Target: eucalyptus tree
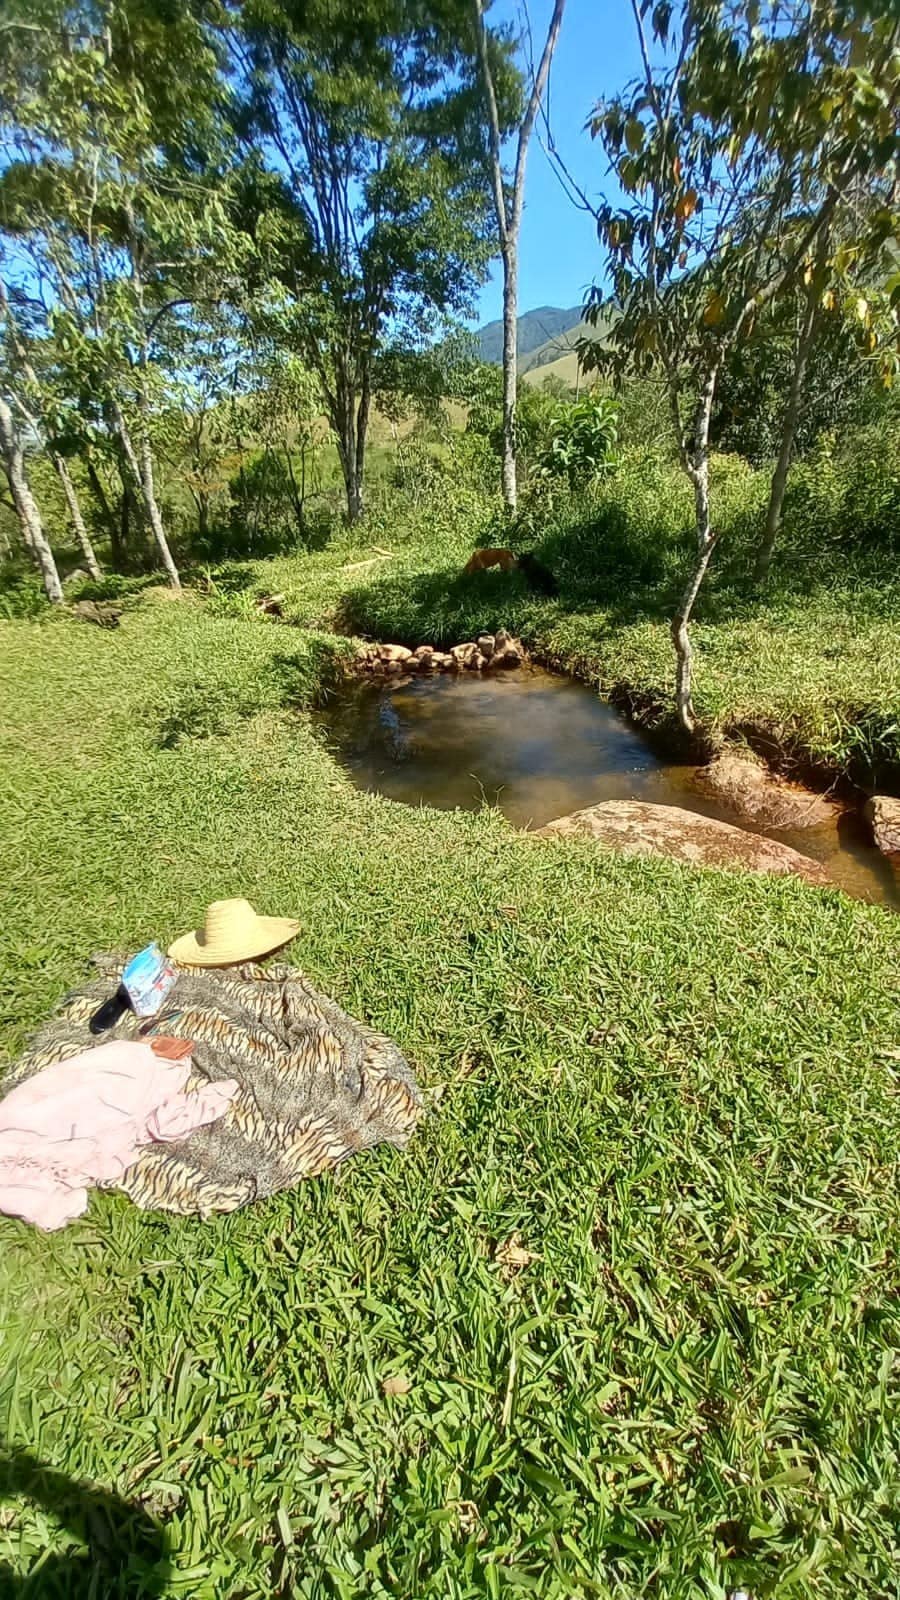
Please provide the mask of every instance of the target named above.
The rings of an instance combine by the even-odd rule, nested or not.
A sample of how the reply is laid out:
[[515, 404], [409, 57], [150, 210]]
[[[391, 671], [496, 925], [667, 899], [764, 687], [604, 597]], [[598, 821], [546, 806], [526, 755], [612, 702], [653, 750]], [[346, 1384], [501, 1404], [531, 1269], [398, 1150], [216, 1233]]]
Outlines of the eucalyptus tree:
[[242, 109], [237, 124], [248, 154], [243, 217], [254, 238], [262, 275], [282, 317], [285, 339], [317, 379], [340, 460], [350, 521], [363, 514], [366, 445], [379, 357], [386, 346], [419, 342], [423, 325], [437, 332], [443, 317], [466, 312], [493, 250], [491, 211], [486, 182], [487, 140], [466, 0], [243, 0], [233, 7], [227, 37]]
[[[503, 275], [503, 422], [501, 479], [504, 502], [508, 512], [514, 512], [517, 504], [516, 435], [519, 240], [524, 200], [527, 154], [533, 130], [547, 88], [551, 66], [562, 25], [565, 0], [555, 0], [542, 53], [519, 110], [515, 129], [503, 125], [498, 87], [502, 74], [508, 73], [508, 63], [492, 49], [485, 18], [485, 0], [472, 0], [479, 65], [489, 133], [491, 191], [496, 215]], [[503, 145], [506, 137], [514, 135], [515, 150], [510, 181], [504, 170]]]
[[7, 254], [19, 271], [20, 287], [41, 305], [56, 365], [88, 427], [112, 440], [173, 586], [179, 584], [156, 489], [152, 442], [152, 413], [165, 397], [167, 374], [154, 357], [161, 319], [173, 315], [229, 272], [233, 237], [220, 179], [212, 160], [220, 95], [219, 62], [208, 33], [189, 7], [138, 5], [135, 0], [13, 0], [13, 11], [0, 34], [0, 96], [4, 167], [0, 184], [0, 224], [12, 246]]
[[[659, 372], [664, 379], [681, 461], [694, 492], [696, 549], [671, 626], [676, 658], [676, 708], [683, 728], [693, 733], [691, 615], [718, 539], [709, 492], [710, 427], [717, 387], [726, 362], [751, 339], [758, 317], [803, 283], [825, 293], [828, 277], [839, 265], [833, 244], [860, 181], [890, 169], [897, 152], [896, 116], [899, 80], [896, 21], [864, 2], [809, 0], [739, 5], [729, 0], [687, 0], [677, 8], [662, 0], [654, 8], [632, 1], [644, 71], [622, 94], [598, 107], [591, 126], [607, 151], [622, 196], [598, 209], [599, 234], [606, 249], [617, 315], [602, 344], [587, 342], [584, 358], [617, 371]], [[886, 185], [886, 204], [867, 216], [874, 238], [885, 238], [893, 226], [897, 186]], [[594, 294], [591, 315], [599, 316], [605, 297]]]

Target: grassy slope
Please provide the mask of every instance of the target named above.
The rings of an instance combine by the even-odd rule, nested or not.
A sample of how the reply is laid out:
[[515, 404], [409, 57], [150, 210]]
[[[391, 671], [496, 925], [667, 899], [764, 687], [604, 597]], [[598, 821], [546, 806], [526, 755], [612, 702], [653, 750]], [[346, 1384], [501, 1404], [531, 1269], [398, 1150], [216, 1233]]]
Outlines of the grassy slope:
[[[289, 702], [309, 693], [318, 659], [304, 633], [148, 601], [113, 634], [68, 622], [0, 625], [2, 1023], [10, 1053], [98, 949], [192, 926], [207, 898], [234, 892], [303, 919], [294, 957], [345, 1006], [394, 1034], [419, 1067], [433, 1113], [407, 1152], [378, 1154], [240, 1215], [206, 1222], [143, 1215], [115, 1196], [94, 1196], [88, 1217], [49, 1239], [0, 1218], [0, 1430], [69, 1477], [95, 1479], [164, 1524], [163, 1592], [222, 1597], [427, 1596], [717, 1596], [743, 1579], [758, 1593], [834, 1599], [894, 1592], [899, 1549], [890, 1503], [898, 1450], [895, 1137], [897, 924], [888, 914], [786, 881], [733, 878], [599, 855], [589, 846], [517, 838], [497, 816], [416, 812], [352, 792]], [[52, 1512], [18, 1492], [0, 1511], [0, 1557], [19, 1573], [44, 1552], [49, 1573], [73, 1540]], [[308, 612], [327, 611], [338, 585], [324, 556], [309, 564]], [[535, 1259], [509, 1277], [495, 1253], [514, 1233]], [[410, 1392], [390, 1399], [381, 1384], [403, 1374]], [[115, 1578], [100, 1593], [140, 1592]]]

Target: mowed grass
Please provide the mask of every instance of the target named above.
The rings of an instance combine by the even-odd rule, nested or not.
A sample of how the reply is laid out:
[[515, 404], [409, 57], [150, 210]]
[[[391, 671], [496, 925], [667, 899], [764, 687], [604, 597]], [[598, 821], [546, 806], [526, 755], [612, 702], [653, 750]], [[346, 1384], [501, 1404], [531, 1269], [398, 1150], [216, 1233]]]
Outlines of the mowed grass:
[[[147, 600], [112, 633], [66, 621], [0, 626], [1, 1022], [10, 1056], [101, 947], [138, 945], [194, 925], [208, 899], [235, 893], [303, 921], [293, 959], [346, 1008], [392, 1034], [418, 1067], [430, 1115], [406, 1152], [380, 1150], [296, 1191], [212, 1222], [142, 1214], [116, 1195], [94, 1195], [88, 1216], [52, 1237], [0, 1218], [0, 1425], [14, 1460], [0, 1480], [0, 1594], [341, 1597], [719, 1597], [743, 1583], [757, 1596], [884, 1597], [896, 1592], [898, 1561], [897, 1247], [898, 925], [890, 913], [792, 882], [699, 873], [661, 862], [627, 862], [576, 842], [526, 840], [495, 815], [414, 811], [352, 791], [298, 709], [314, 691], [328, 647], [302, 630]], [[87, 1531], [54, 1479], [16, 1465], [20, 1448], [73, 1483], [89, 1482], [123, 1502], [119, 1541], [134, 1554], [129, 1572], [94, 1527], [94, 1589], [78, 1558]], [[310, 614], [331, 603], [319, 558]]]

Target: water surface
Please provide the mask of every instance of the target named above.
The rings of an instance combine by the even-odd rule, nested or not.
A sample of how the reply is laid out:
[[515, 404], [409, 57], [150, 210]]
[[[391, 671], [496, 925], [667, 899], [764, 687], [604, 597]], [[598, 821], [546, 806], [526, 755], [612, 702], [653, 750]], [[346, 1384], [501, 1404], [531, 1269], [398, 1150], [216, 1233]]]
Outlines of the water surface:
[[361, 789], [378, 792], [396, 801], [447, 808], [497, 805], [517, 827], [538, 827], [556, 817], [602, 801], [632, 799], [679, 806], [765, 833], [823, 861], [833, 881], [855, 896], [887, 903], [900, 903], [893, 871], [870, 841], [864, 824], [853, 814], [841, 819], [840, 824], [795, 831], [758, 829], [703, 795], [696, 786], [695, 768], [665, 763], [627, 720], [582, 683], [532, 667], [482, 678], [471, 674], [422, 676], [387, 685], [362, 683], [339, 697], [318, 717], [337, 756]]

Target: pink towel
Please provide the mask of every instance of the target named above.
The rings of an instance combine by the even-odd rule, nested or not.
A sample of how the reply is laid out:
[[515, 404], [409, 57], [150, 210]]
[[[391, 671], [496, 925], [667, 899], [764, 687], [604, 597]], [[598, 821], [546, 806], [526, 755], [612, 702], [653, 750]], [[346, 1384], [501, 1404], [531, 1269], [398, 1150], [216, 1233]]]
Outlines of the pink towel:
[[191, 1067], [190, 1059], [164, 1060], [146, 1042], [112, 1041], [45, 1069], [11, 1091], [0, 1103], [0, 1211], [16, 1215], [50, 1232], [86, 1211], [88, 1186], [113, 1182], [136, 1160], [141, 1147], [156, 1141], [174, 1142], [221, 1117], [239, 1088], [235, 1079], [208, 1083], [190, 1095], [184, 1091]]

